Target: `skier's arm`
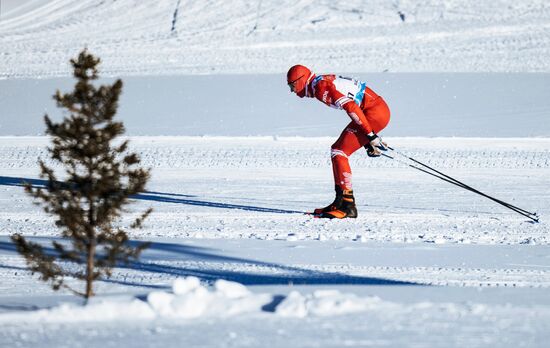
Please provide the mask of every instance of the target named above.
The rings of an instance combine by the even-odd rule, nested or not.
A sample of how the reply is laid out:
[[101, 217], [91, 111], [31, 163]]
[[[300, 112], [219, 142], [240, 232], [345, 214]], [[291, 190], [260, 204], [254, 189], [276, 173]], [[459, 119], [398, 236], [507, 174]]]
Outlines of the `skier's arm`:
[[331, 88], [329, 91], [333, 100], [335, 105], [344, 109], [347, 113], [350, 118], [363, 130], [365, 134], [369, 134], [373, 132], [373, 130], [360, 107], [350, 98], [344, 95], [334, 88]]
[[333, 103], [338, 107], [343, 108], [354, 122], [361, 127], [369, 142], [365, 146], [367, 153], [370, 157], [377, 157], [381, 155], [381, 151], [387, 151], [387, 145], [373, 130], [360, 107], [350, 98], [349, 98], [334, 88], [332, 88], [331, 96], [335, 102]]

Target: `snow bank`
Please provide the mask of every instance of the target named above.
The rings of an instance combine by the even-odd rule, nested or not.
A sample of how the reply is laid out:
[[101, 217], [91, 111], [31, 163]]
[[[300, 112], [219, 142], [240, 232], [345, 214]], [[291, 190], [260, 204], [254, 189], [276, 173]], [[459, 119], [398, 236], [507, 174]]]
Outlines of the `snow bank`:
[[127, 296], [112, 298], [99, 298], [90, 300], [89, 304], [84, 306], [72, 303], [64, 303], [56, 307], [27, 312], [16, 312], [0, 314], [0, 323], [18, 322], [18, 321], [34, 323], [55, 322], [66, 323], [84, 322], [132, 320], [143, 320], [156, 318], [156, 314], [149, 304], [136, 298]]
[[325, 316], [339, 315], [344, 314], [367, 311], [371, 309], [379, 308], [383, 301], [377, 297], [359, 297], [354, 294], [350, 294], [342, 293], [337, 290], [317, 290], [311, 294], [303, 295], [296, 291], [291, 292], [276, 308], [276, 313], [281, 316], [290, 317]]
[[188, 277], [184, 279], [178, 279], [174, 282], [173, 289], [173, 294], [159, 291], [150, 293], [147, 298], [147, 302], [155, 313], [160, 317], [181, 318], [195, 318], [207, 316], [223, 317], [236, 315], [245, 313], [260, 312], [262, 307], [272, 301], [272, 296], [268, 294], [252, 294], [245, 286], [238, 283], [221, 280], [216, 281], [213, 290], [209, 290], [200, 284], [198, 278], [192, 277]]
[[16, 312], [0, 314], [0, 323], [13, 321], [36, 322], [70, 322], [150, 320], [155, 318], [188, 319], [207, 317], [221, 318], [268, 311], [283, 317], [332, 316], [371, 310], [387, 304], [377, 297], [359, 297], [354, 294], [348, 294], [335, 290], [318, 290], [311, 294], [303, 295], [296, 291], [292, 292], [272, 310], [265, 309], [279, 297], [268, 293], [255, 294], [249, 291], [244, 285], [224, 280], [217, 280], [212, 289], [206, 287], [194, 276], [174, 281], [171, 293], [163, 291], [153, 291], [143, 300], [132, 297], [93, 298], [86, 306], [65, 303], [53, 308], [27, 312]]

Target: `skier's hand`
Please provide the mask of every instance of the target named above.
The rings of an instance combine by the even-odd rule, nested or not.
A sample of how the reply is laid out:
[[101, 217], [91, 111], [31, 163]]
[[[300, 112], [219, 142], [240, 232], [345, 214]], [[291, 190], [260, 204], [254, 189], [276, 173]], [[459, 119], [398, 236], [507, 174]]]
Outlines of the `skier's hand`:
[[367, 151], [367, 155], [370, 157], [379, 157], [382, 153], [382, 151], [387, 151], [387, 144], [377, 135], [373, 132], [370, 133], [366, 135], [369, 141], [369, 143], [364, 146]]

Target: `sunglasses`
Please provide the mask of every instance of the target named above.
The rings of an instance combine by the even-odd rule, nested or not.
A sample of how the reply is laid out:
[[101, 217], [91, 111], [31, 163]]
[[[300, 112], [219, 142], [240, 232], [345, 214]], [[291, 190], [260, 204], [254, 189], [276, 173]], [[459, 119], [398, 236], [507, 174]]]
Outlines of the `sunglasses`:
[[290, 82], [288, 82], [288, 85], [291, 91], [291, 92], [295, 92], [296, 83], [303, 77], [305, 76], [303, 75], [301, 75], [301, 76], [294, 80]]

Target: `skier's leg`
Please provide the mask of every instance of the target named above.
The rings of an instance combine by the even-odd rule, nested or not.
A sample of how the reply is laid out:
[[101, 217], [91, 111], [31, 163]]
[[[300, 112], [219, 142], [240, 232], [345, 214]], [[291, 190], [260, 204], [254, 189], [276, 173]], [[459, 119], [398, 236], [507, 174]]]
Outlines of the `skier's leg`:
[[[351, 122], [344, 130], [338, 139], [331, 147], [331, 158], [335, 183], [336, 197], [333, 203], [324, 208], [315, 209], [315, 213], [321, 217], [334, 218], [353, 218], [357, 217], [357, 213], [352, 188], [352, 175], [348, 157], [353, 153], [364, 146], [369, 141], [365, 133], [357, 126], [355, 122]], [[389, 108], [381, 97], [372, 106], [367, 109], [363, 110], [374, 132], [378, 133], [386, 127], [389, 121], [390, 115]]]
[[[368, 139], [355, 122], [351, 122], [341, 134], [337, 141], [331, 146], [331, 159], [333, 167], [333, 172], [335, 184], [343, 190], [352, 190], [352, 174], [348, 159], [349, 156], [368, 142]], [[365, 115], [374, 131], [377, 133], [383, 130], [389, 122], [390, 116], [390, 109], [382, 98], [378, 98], [374, 105], [364, 111]]]
[[351, 176], [351, 170], [349, 165], [348, 156], [360, 148], [367, 140], [366, 136], [357, 136], [361, 133], [352, 121], [344, 130], [337, 141], [331, 146], [331, 156], [335, 185], [336, 197], [333, 203], [324, 208], [315, 209], [315, 214], [321, 217], [330, 218], [357, 218], [357, 212], [352, 189]]
[[381, 131], [386, 127], [389, 122], [390, 118], [390, 111], [388, 106], [384, 100], [380, 96], [372, 106], [367, 109], [363, 109], [364, 114], [372, 128], [375, 133], [379, 133]]
[[[389, 122], [390, 116], [390, 112], [388, 107], [384, 100], [380, 96], [367, 109], [362, 110], [370, 126], [374, 133], [378, 133], [384, 129]], [[380, 150], [385, 150], [386, 143], [380, 143], [381, 139], [382, 138], [375, 137], [375, 143], [371, 144], [367, 143], [365, 149], [367, 150], [368, 156], [372, 157], [376, 157], [381, 155]], [[379, 147], [380, 144], [385, 145], [380, 148]]]
[[355, 122], [351, 122], [344, 130], [336, 142], [331, 146], [331, 156], [335, 185], [339, 187], [343, 190], [352, 190], [352, 174], [348, 158], [349, 156], [364, 145], [368, 140], [366, 136], [359, 129]]

